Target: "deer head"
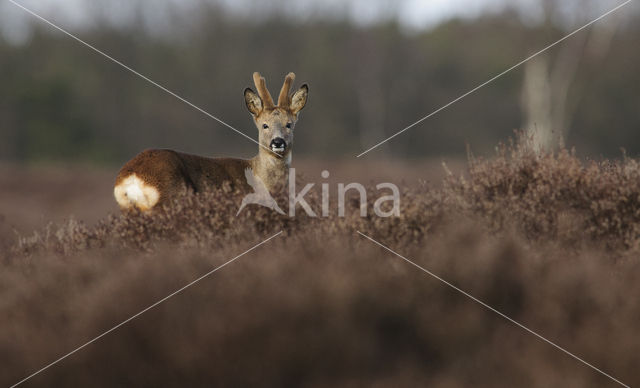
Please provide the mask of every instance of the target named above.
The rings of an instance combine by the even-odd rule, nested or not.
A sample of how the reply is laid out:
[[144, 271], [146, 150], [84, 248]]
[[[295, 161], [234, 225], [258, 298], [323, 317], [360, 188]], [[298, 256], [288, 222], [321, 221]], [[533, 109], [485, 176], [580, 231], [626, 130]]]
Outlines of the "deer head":
[[251, 88], [246, 88], [244, 92], [245, 101], [248, 109], [251, 113], [259, 132], [260, 153], [265, 153], [274, 158], [281, 158], [286, 161], [290, 160], [293, 141], [293, 132], [299, 113], [306, 104], [308, 93], [308, 87], [305, 83], [294, 93], [290, 96], [290, 90], [296, 75], [292, 72], [286, 76], [278, 98], [278, 102], [276, 106], [266, 86], [265, 80], [258, 72], [254, 72], [253, 77], [257, 91], [257, 95]]

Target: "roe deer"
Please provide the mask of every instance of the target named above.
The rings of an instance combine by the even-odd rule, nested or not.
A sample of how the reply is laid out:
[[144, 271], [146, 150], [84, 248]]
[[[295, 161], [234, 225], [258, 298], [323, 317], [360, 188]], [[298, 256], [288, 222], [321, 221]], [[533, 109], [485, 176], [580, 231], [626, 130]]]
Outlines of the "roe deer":
[[252, 115], [259, 132], [259, 154], [250, 160], [231, 158], [211, 158], [183, 153], [166, 149], [143, 151], [124, 165], [117, 175], [114, 190], [115, 197], [122, 210], [136, 208], [145, 211], [169, 201], [174, 197], [189, 190], [196, 192], [204, 190], [208, 187], [219, 187], [226, 181], [230, 182], [234, 187], [246, 189], [249, 185], [245, 176], [245, 169], [263, 182], [268, 190], [273, 190], [287, 181], [291, 157], [293, 138], [293, 130], [300, 111], [306, 104], [308, 93], [308, 87], [305, 83], [291, 96], [290, 90], [296, 74], [290, 73], [286, 76], [276, 106], [267, 88], [265, 79], [256, 71], [253, 78], [258, 94], [248, 87], [244, 91], [245, 104]]

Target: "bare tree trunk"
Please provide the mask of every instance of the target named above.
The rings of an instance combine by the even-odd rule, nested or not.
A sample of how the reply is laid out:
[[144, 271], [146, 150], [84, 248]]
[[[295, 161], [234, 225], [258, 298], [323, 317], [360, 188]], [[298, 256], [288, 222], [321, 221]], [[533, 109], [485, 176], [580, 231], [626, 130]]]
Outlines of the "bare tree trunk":
[[[569, 93], [576, 76], [580, 63], [586, 54], [590, 56], [593, 62], [601, 62], [609, 48], [618, 24], [616, 20], [602, 21], [595, 26], [587, 33], [580, 33], [561, 45], [553, 60], [547, 55], [537, 57], [528, 62], [525, 66], [521, 103], [524, 116], [524, 128], [531, 146], [536, 152], [551, 151], [563, 146], [569, 132], [571, 124], [571, 119], [579, 101], [579, 97], [572, 100], [569, 99]], [[547, 23], [549, 25], [554, 6], [554, 1], [548, 0], [545, 4]]]
[[583, 56], [585, 37], [585, 35], [573, 37], [573, 41], [566, 43], [552, 61], [548, 55], [539, 56], [526, 63], [522, 97], [522, 104], [525, 117], [524, 127], [536, 152], [551, 151], [563, 146], [568, 126], [566, 113], [569, 90], [575, 78], [580, 61]]
[[544, 56], [539, 56], [526, 63], [524, 80], [521, 101], [525, 118], [524, 126], [527, 140], [536, 152], [541, 152], [551, 150], [556, 142], [552, 129], [551, 108], [551, 88], [548, 73], [548, 59]]

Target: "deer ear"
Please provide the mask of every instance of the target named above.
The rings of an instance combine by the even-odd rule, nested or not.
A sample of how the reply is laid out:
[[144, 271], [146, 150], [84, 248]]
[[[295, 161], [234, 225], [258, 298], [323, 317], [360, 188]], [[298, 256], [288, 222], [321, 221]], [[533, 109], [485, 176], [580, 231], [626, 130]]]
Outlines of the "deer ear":
[[261, 113], [263, 109], [263, 104], [261, 98], [250, 88], [246, 88], [244, 91], [244, 96], [246, 105], [248, 109], [253, 115], [257, 117]]
[[291, 98], [291, 103], [290, 108], [292, 113], [296, 114], [303, 109], [306, 104], [308, 95], [308, 84], [303, 84], [293, 95]]

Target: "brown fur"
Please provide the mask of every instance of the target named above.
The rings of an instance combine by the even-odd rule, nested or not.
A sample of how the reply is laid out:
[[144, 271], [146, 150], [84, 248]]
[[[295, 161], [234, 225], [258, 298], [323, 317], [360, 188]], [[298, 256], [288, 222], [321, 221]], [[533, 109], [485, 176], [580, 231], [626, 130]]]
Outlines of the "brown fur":
[[[258, 96], [249, 88], [245, 89], [245, 100], [247, 107], [252, 114], [259, 131], [259, 152], [257, 156], [249, 160], [230, 158], [211, 158], [188, 154], [170, 150], [147, 150], [140, 153], [124, 165], [117, 175], [114, 191], [129, 177], [135, 175], [146, 186], [156, 190], [159, 194], [158, 202], [146, 206], [130, 198], [128, 203], [120, 203], [123, 210], [135, 206], [142, 210], [147, 210], [151, 207], [167, 203], [172, 198], [187, 191], [200, 192], [210, 187], [215, 188], [221, 187], [224, 182], [229, 182], [232, 186], [241, 190], [250, 190], [244, 174], [245, 169], [250, 168], [255, 176], [259, 177], [268, 189], [272, 191], [285, 183], [287, 179], [293, 141], [293, 130], [299, 111], [305, 106], [308, 90], [306, 83], [290, 98], [289, 91], [296, 75], [289, 73], [286, 77], [278, 101], [280, 106], [275, 106], [266, 85], [265, 79], [256, 71], [253, 76], [258, 92]], [[268, 147], [275, 137], [284, 139], [287, 145], [283, 153], [277, 154]]]
[[[225, 180], [235, 187], [242, 189], [248, 189], [248, 185], [244, 179], [244, 169], [251, 166], [251, 160], [228, 158], [209, 158], [188, 154], [166, 149], [152, 149], [141, 152], [123, 166], [119, 172], [115, 182], [116, 186], [131, 174], [135, 174], [147, 184], [156, 188], [160, 193], [160, 199], [158, 204], [162, 204], [174, 197], [189, 190], [195, 192], [200, 192], [210, 188], [219, 188]], [[164, 172], [159, 175], [158, 171]]]

